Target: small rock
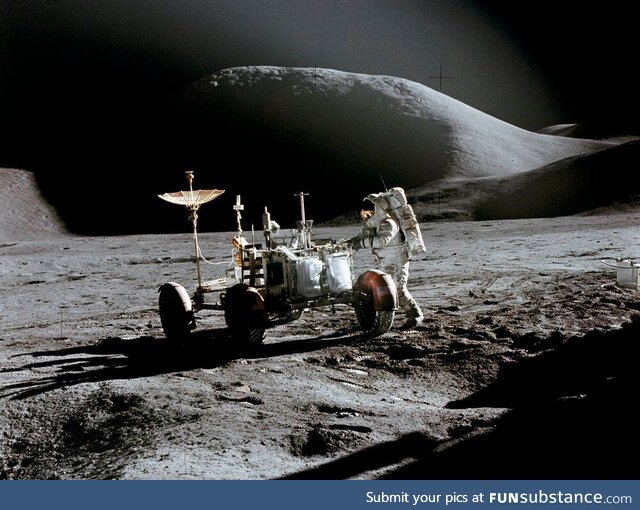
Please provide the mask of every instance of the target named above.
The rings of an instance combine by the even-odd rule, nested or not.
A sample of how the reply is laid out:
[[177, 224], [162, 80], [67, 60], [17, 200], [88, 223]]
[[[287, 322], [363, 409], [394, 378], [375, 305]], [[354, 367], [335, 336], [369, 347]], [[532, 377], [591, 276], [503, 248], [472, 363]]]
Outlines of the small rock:
[[496, 338], [509, 338], [513, 337], [513, 333], [507, 328], [504, 326], [500, 326], [494, 330], [494, 334], [496, 335]]

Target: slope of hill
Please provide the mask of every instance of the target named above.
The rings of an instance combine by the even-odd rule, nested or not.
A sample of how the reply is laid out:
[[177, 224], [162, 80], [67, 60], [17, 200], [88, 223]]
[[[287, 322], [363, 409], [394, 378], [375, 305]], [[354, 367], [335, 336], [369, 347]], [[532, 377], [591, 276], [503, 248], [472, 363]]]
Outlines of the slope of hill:
[[638, 138], [638, 130], [632, 126], [615, 125], [604, 123], [571, 123], [569, 124], [560, 124], [546, 127], [537, 131], [538, 133], [565, 137], [604, 140], [620, 143]]
[[506, 177], [490, 177], [475, 179], [446, 179], [412, 190], [408, 194], [416, 212], [422, 221], [437, 219], [498, 219], [560, 216], [596, 210], [603, 212], [636, 205], [640, 202], [640, 175], [637, 170], [640, 163], [640, 141], [631, 141], [596, 153], [566, 158], [534, 170]]
[[585, 153], [605, 147], [606, 143], [590, 140], [570, 139], [526, 131], [495, 118], [419, 83], [391, 76], [374, 76], [323, 69], [267, 67], [241, 67], [222, 70], [195, 83], [182, 96], [182, 102], [198, 120], [205, 121], [212, 108], [228, 107], [236, 115], [247, 115], [268, 125], [273, 130], [299, 130], [304, 134], [333, 142], [334, 149], [363, 150], [361, 156], [371, 162], [373, 168], [388, 165], [387, 170], [402, 177], [407, 174], [424, 182], [443, 176], [466, 176], [507, 175], [533, 169], [568, 156]]
[[7, 241], [19, 239], [29, 239], [38, 237], [60, 235], [65, 233], [66, 229], [55, 211], [43, 197], [33, 174], [24, 170], [0, 168], [0, 240]]

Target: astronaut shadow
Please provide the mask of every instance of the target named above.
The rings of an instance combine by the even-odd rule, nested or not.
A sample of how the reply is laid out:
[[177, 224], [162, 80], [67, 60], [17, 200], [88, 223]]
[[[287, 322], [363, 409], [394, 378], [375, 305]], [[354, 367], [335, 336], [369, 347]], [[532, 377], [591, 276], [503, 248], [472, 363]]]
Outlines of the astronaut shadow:
[[637, 479], [638, 472], [633, 460], [637, 458], [640, 446], [633, 416], [635, 411], [629, 404], [630, 393], [624, 381], [614, 381], [599, 393], [580, 399], [550, 401], [532, 408], [512, 409], [491, 423], [477, 428], [464, 435], [445, 440], [437, 441], [420, 431], [412, 432], [392, 441], [377, 444], [308, 469], [286, 475], [282, 479], [346, 479], [358, 477], [403, 480], [466, 479]]
[[[219, 367], [238, 359], [253, 359], [277, 357], [289, 354], [317, 351], [332, 346], [350, 343], [358, 339], [357, 335], [336, 332], [323, 336], [301, 339], [284, 340], [275, 342], [267, 340], [263, 345], [249, 347], [239, 346], [232, 341], [226, 328], [193, 332], [183, 339], [168, 339], [164, 337], [145, 336], [132, 339], [108, 337], [90, 345], [20, 354], [13, 357], [30, 356], [39, 360], [14, 367], [0, 369], [0, 375], [21, 380], [0, 386], [0, 398], [23, 399], [58, 389], [84, 383], [145, 377], [182, 372], [197, 369], [209, 369]], [[24, 371], [28, 371], [33, 375], [24, 377]], [[38, 376], [38, 372], [46, 371], [46, 375]]]
[[636, 460], [640, 454], [640, 435], [637, 431], [636, 403], [640, 388], [640, 374], [637, 369], [640, 331], [640, 319], [635, 319], [618, 329], [607, 331], [595, 330], [579, 337], [571, 337], [559, 346], [532, 357], [505, 364], [495, 382], [463, 399], [448, 402], [445, 409], [501, 408], [505, 412], [491, 421], [480, 421], [469, 431], [452, 429], [451, 438], [437, 442], [429, 439], [420, 430], [394, 441], [375, 445], [301, 472], [289, 474], [286, 478], [309, 479], [339, 479], [356, 477], [364, 473], [386, 479], [638, 479]]
[[439, 445], [439, 442], [420, 432], [411, 432], [391, 441], [383, 442], [357, 451], [314, 467], [285, 475], [277, 479], [286, 480], [334, 480], [354, 478], [365, 473], [369, 473], [386, 468], [387, 470], [405, 462], [422, 458]]

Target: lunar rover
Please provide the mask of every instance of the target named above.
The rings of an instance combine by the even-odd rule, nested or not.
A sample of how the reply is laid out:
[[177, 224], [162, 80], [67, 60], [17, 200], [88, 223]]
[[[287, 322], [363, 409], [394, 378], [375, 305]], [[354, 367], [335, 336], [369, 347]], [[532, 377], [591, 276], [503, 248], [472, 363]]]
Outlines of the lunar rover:
[[263, 230], [264, 244], [247, 240], [242, 233], [241, 212], [244, 208], [239, 195], [233, 208], [236, 214], [237, 232], [231, 239], [231, 259], [223, 277], [210, 281], [203, 280], [200, 262], [203, 257], [199, 246], [197, 230], [197, 213], [200, 206], [220, 196], [225, 190], [193, 190], [193, 172], [186, 171], [189, 190], [159, 195], [163, 200], [187, 207], [192, 224], [197, 285], [191, 297], [183, 286], [175, 282], [164, 283], [159, 289], [159, 311], [164, 334], [171, 339], [185, 338], [196, 326], [195, 314], [203, 310], [222, 310], [232, 340], [246, 346], [255, 346], [261, 344], [269, 327], [300, 318], [305, 310], [342, 305], [353, 307], [357, 321], [365, 335], [374, 337], [385, 333], [391, 328], [397, 306], [396, 286], [391, 276], [377, 269], [366, 270], [355, 279], [353, 272], [352, 250], [345, 241], [326, 240], [312, 241], [312, 220], [306, 220], [304, 193], [299, 193], [301, 218], [288, 240], [275, 238], [280, 226], [271, 218], [266, 206], [263, 215]]

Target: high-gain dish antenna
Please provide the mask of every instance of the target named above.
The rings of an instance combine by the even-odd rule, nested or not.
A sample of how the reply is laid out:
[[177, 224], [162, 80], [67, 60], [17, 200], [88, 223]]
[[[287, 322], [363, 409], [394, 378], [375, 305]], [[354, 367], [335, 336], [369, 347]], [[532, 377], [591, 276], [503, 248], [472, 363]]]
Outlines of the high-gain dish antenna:
[[189, 191], [182, 191], [160, 194], [158, 197], [168, 202], [186, 207], [190, 214], [189, 217], [193, 226], [193, 236], [195, 252], [195, 259], [198, 282], [199, 287], [203, 285], [200, 267], [200, 259], [202, 256], [199, 246], [197, 232], [197, 221], [198, 217], [197, 212], [201, 205], [211, 201], [223, 194], [225, 190], [212, 189], [198, 190], [193, 190], [194, 171], [186, 171], [185, 175], [189, 185]]

